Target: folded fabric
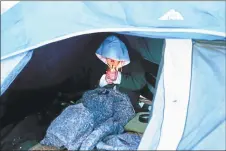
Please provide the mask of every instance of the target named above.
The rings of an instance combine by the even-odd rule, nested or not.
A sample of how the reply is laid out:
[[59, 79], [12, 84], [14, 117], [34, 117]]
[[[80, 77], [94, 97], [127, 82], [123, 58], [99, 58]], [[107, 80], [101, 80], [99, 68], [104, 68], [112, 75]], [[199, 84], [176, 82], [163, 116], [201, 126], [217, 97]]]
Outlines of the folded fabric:
[[92, 132], [94, 123], [92, 116], [92, 114], [84, 107], [82, 103], [76, 105], [72, 105], [66, 108], [50, 125], [47, 130], [47, 131], [45, 138], [40, 142], [42, 145], [53, 146], [58, 148], [63, 147], [64, 147], [70, 150], [78, 149], [85, 138]]
[[113, 135], [107, 136], [107, 137], [102, 140], [104, 141], [99, 142], [96, 147], [97, 147], [98, 150], [137, 150], [138, 147], [141, 140], [141, 137], [137, 134], [127, 133], [123, 133], [125, 134]]
[[101, 88], [96, 88], [98, 89], [88, 91], [84, 94], [79, 104], [69, 106], [52, 122], [47, 130], [45, 138], [39, 143], [44, 145], [53, 146], [59, 148], [64, 147], [70, 150], [90, 150], [94, 149], [98, 142], [110, 135], [115, 135], [123, 133], [125, 124], [131, 119], [135, 116], [135, 113], [128, 96], [117, 91], [117, 90]]

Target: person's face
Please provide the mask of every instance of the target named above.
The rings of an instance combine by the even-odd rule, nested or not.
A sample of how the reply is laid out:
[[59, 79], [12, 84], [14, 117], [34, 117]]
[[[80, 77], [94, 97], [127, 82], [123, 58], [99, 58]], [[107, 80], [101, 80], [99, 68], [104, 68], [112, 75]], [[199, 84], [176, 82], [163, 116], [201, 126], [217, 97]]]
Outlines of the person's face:
[[120, 61], [115, 60], [107, 58], [106, 60], [108, 65], [110, 68], [111, 69], [117, 69], [118, 65], [119, 65]]

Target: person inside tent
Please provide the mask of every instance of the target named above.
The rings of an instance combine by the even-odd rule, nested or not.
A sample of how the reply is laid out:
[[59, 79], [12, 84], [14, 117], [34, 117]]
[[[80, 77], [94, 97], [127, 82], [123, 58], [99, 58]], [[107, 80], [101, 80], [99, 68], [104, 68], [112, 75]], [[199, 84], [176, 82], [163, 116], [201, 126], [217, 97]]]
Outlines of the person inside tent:
[[[113, 35], [111, 35], [106, 38], [99, 47], [96, 52], [96, 56], [105, 64], [105, 66], [101, 66], [95, 67], [95, 70], [92, 70], [93, 74], [97, 76], [90, 78], [94, 81], [90, 83], [96, 83], [94, 82], [99, 81], [99, 87], [113, 88], [118, 90], [121, 92], [126, 93], [129, 97], [136, 111], [137, 110], [139, 109], [138, 104], [141, 89], [146, 85], [145, 72], [140, 62], [139, 58], [137, 54], [136, 55], [131, 51], [133, 50], [129, 51], [128, 50], [125, 44], [117, 37]], [[104, 74], [101, 77], [100, 74]], [[98, 75], [100, 79], [98, 80]], [[95, 88], [93, 86], [93, 85], [91, 87]]]
[[145, 76], [146, 71], [145, 70], [141, 54], [136, 50], [131, 48], [129, 44], [124, 37], [116, 34], [107, 34], [100, 36], [91, 40], [88, 45], [85, 46], [87, 53], [84, 53], [84, 55], [80, 61], [79, 67], [76, 68], [75, 72], [64, 84], [60, 86], [63, 90], [62, 92], [66, 100], [79, 100], [85, 91], [94, 89], [98, 87], [113, 88], [119, 91], [128, 95], [133, 106], [136, 112], [148, 111], [148, 105], [141, 107], [139, 104], [139, 100], [140, 94], [150, 100], [152, 100], [153, 93], [148, 90], [147, 84], [147, 80]]

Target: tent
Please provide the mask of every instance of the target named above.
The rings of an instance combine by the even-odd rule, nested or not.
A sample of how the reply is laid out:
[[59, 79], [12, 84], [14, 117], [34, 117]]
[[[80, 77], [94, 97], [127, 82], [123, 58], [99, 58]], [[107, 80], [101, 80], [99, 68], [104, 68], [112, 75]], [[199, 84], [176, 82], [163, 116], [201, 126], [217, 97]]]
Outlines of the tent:
[[[80, 63], [75, 61], [85, 57], [86, 51], [85, 46], [99, 35], [104, 35], [104, 33], [113, 32], [125, 36], [133, 47], [138, 49], [142, 55], [143, 51], [148, 50], [152, 58], [143, 55], [144, 58], [159, 65], [152, 116], [139, 147], [142, 150], [170, 149], [193, 150], [218, 149], [225, 150], [225, 123], [226, 119], [225, 108], [225, 36], [225, 2], [221, 1], [215, 2], [159, 2], [155, 1], [139, 2], [120, 1], [102, 2], [80, 1], [56, 2], [33, 2], [26, 1], [18, 3], [6, 11], [2, 13], [1, 18], [1, 97], [10, 93], [10, 89], [24, 90], [46, 87], [59, 83], [68, 76], [72, 74], [73, 71]], [[164, 39], [164, 43], [162, 53], [158, 50], [144, 49], [143, 43], [149, 43], [151, 49], [155, 43], [151, 40]], [[11, 100], [1, 99], [1, 104], [7, 104]], [[5, 107], [1, 107], [4, 116]]]

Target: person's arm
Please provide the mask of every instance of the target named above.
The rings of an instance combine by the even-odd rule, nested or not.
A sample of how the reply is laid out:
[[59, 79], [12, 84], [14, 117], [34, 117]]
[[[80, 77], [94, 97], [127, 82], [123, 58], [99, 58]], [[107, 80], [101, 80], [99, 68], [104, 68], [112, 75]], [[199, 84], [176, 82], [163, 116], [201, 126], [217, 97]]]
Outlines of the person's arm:
[[125, 88], [134, 91], [142, 89], [145, 85], [146, 84], [145, 73], [140, 63], [141, 62], [135, 61], [137, 62], [131, 62], [131, 66], [130, 66], [132, 71], [130, 73], [126, 74], [124, 74], [120, 72], [117, 74], [119, 74], [117, 80], [113, 83], [118, 84], [119, 84], [119, 87]]

